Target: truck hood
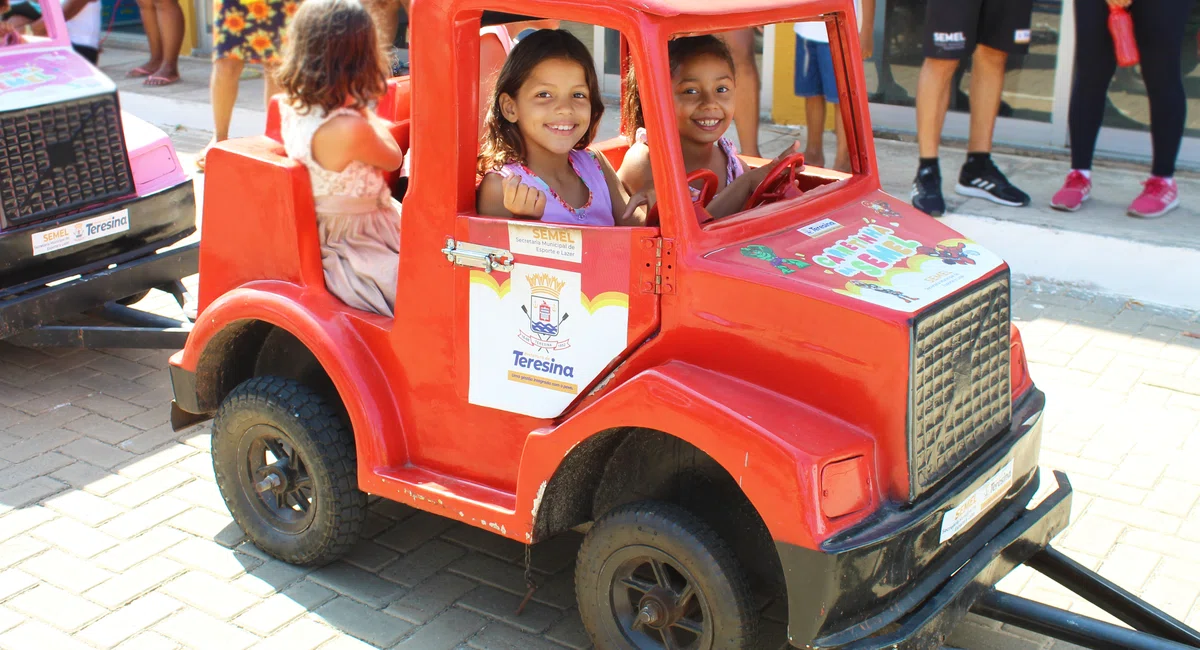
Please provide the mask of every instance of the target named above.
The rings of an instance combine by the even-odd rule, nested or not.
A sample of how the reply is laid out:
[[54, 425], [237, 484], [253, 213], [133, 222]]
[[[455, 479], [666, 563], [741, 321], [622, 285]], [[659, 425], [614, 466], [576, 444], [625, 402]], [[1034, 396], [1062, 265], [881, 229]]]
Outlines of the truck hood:
[[68, 48], [25, 48], [16, 45], [10, 53], [0, 48], [0, 112], [48, 105], [103, 94], [116, 92], [116, 86], [110, 79]]
[[934, 219], [881, 191], [867, 198], [817, 218], [809, 219], [785, 231], [713, 251], [704, 256], [710, 260], [772, 275], [780, 275], [820, 291], [830, 291], [902, 312], [914, 313], [992, 272], [1005, 263], [1000, 257]]

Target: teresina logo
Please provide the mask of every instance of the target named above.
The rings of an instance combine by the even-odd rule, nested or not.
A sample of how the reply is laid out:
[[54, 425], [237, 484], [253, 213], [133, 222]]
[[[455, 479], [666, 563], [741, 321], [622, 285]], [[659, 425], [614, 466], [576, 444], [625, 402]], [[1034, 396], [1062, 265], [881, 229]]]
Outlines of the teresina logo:
[[548, 361], [532, 357], [518, 350], [513, 350], [514, 357], [513, 366], [570, 378], [574, 378], [574, 366], [566, 365], [556, 362], [553, 358]]
[[129, 224], [129, 217], [127, 212], [116, 214], [106, 220], [95, 223], [86, 222], [82, 224], [86, 230], [86, 237], [93, 237], [109, 231], [122, 231], [127, 229]]

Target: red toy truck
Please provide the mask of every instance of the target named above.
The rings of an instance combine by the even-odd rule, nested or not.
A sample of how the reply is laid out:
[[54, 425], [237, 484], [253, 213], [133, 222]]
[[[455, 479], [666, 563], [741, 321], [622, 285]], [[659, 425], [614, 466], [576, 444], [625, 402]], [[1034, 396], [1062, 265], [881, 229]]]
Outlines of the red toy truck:
[[[411, 178], [393, 184], [405, 207], [395, 319], [349, 309], [325, 290], [308, 173], [270, 136], [229, 141], [208, 154], [198, 317], [185, 348], [171, 359], [176, 427], [214, 417], [213, 460], [218, 483], [236, 521], [259, 547], [288, 562], [317, 565], [345, 553], [358, 539], [369, 493], [386, 497], [529, 544], [590, 522], [578, 560], [576, 593], [583, 621], [598, 648], [750, 648], [759, 618], [752, 591], [786, 596], [790, 642], [799, 648], [934, 646], [1002, 576], [1034, 555], [1069, 564], [1043, 548], [1068, 522], [1071, 489], [1064, 476], [1035, 504], [1044, 397], [1028, 376], [1020, 338], [1010, 323], [1009, 268], [989, 251], [881, 191], [851, 6], [846, 0], [508, 0], [506, 14], [479, 0], [419, 0], [413, 3], [412, 76], [394, 79], [378, 109], [411, 159]], [[639, 74], [661, 217], [656, 227], [563, 227], [475, 214], [480, 75], [499, 69], [507, 46], [487, 27], [532, 17], [580, 21], [617, 29]], [[759, 186], [748, 210], [710, 223], [687, 189], [667, 66], [667, 42], [675, 36], [804, 19], [828, 21], [854, 170], [849, 176], [788, 160]], [[596, 146], [618, 166], [628, 143], [618, 138]]]

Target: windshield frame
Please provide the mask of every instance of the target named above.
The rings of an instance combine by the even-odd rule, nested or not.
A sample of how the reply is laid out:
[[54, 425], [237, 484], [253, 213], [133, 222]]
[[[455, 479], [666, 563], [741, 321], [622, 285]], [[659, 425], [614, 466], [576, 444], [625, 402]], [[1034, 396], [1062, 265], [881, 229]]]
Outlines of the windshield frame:
[[[857, 21], [851, 0], [797, 0], [795, 6], [721, 16], [717, 30], [712, 15], [680, 15], [655, 21], [657, 29], [639, 33], [646, 56], [639, 57], [637, 43], [629, 44], [638, 74], [646, 123], [650, 148], [652, 173], [656, 188], [672, 188], [658, 194], [663, 234], [707, 249], [731, 242], [778, 232], [824, 214], [835, 207], [880, 188], [866, 95], [862, 60], [844, 53], [857, 50]], [[768, 24], [823, 20], [828, 24], [832, 57], [839, 82], [839, 105], [850, 150], [852, 176], [817, 188], [795, 199], [773, 203], [700, 225], [684, 181], [686, 174], [673, 107], [673, 93], [667, 61], [667, 44], [670, 38], [719, 32]], [[657, 62], [655, 67], [640, 57]]]

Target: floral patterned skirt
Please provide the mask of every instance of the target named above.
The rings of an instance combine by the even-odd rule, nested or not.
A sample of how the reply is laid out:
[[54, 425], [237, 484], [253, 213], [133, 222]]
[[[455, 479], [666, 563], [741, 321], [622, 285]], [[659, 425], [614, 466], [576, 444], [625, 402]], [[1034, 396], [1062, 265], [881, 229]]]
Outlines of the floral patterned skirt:
[[214, 60], [227, 57], [239, 59], [246, 63], [257, 64], [273, 64], [281, 61], [281, 50], [286, 40], [286, 28], [291, 18], [299, 8], [300, 0], [214, 0]]

